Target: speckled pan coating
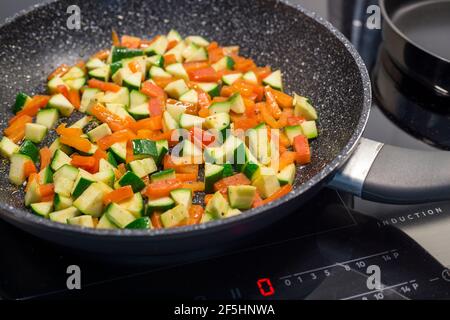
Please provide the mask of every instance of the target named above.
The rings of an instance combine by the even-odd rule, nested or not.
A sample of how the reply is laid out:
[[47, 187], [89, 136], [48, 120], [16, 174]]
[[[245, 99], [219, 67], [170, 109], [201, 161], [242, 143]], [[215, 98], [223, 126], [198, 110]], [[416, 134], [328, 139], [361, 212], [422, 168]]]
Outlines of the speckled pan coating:
[[[283, 2], [269, 0], [251, 1], [204, 1], [200, 0], [178, 1], [103, 0], [85, 1], [64, 0], [50, 3], [22, 13], [0, 28], [0, 64], [2, 72], [0, 79], [1, 128], [5, 127], [15, 95], [20, 90], [33, 94], [45, 92], [44, 78], [60, 63], [73, 63], [81, 58], [85, 59], [98, 50], [110, 46], [110, 32], [113, 27], [121, 34], [131, 34], [148, 38], [160, 33], [166, 33], [172, 28], [179, 30], [182, 35], [199, 34], [224, 44], [241, 46], [241, 52], [255, 59], [259, 65], [267, 64], [283, 70], [286, 91], [299, 93], [310, 97], [319, 110], [320, 118], [319, 124], [320, 138], [312, 143], [313, 159], [311, 166], [299, 169], [295, 191], [285, 198], [274, 202], [262, 208], [249, 211], [240, 216], [197, 226], [165, 230], [132, 231], [128, 230], [93, 230], [58, 224], [35, 216], [23, 209], [23, 195], [8, 183], [6, 160], [2, 165], [0, 180], [1, 186], [0, 199], [1, 217], [28, 231], [48, 239], [72, 246], [100, 252], [110, 244], [126, 243], [118, 252], [126, 251], [136, 242], [150, 244], [142, 252], [153, 252], [164, 253], [164, 245], [155, 250], [155, 243], [215, 233], [216, 237], [225, 239], [230, 233], [239, 236], [251, 231], [279, 218], [306, 200], [323, 185], [336, 169], [349, 157], [365, 126], [368, 116], [371, 99], [370, 83], [365, 66], [357, 53], [347, 40], [327, 22], [314, 14]], [[80, 6], [82, 15], [81, 30], [68, 30], [66, 26], [67, 7], [74, 3]], [[167, 251], [176, 252], [172, 247]]]

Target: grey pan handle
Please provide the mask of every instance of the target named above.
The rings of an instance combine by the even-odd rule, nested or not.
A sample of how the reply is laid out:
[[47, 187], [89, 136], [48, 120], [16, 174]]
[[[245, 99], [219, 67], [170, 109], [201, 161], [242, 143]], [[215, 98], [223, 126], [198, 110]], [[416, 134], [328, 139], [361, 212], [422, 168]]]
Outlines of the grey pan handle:
[[412, 204], [450, 200], [450, 152], [438, 151], [434, 152], [414, 150], [391, 146], [363, 138], [351, 158], [335, 176], [329, 187], [349, 192], [364, 199], [372, 201], [396, 204]]

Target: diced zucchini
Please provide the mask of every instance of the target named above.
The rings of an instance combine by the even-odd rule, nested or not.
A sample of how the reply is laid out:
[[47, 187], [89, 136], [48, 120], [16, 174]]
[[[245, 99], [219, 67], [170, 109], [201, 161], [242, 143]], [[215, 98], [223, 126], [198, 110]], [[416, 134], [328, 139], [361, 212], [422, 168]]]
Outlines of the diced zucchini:
[[186, 106], [185, 104], [178, 102], [173, 104], [171, 103], [166, 104], [166, 110], [170, 115], [176, 122], [177, 123], [179, 123], [181, 115], [185, 112], [187, 107]]
[[268, 85], [273, 88], [280, 91], [283, 91], [282, 75], [280, 70], [279, 70], [272, 72], [270, 75], [263, 79], [263, 83], [266, 85]]
[[95, 128], [88, 132], [87, 131], [87, 135], [90, 141], [95, 143], [96, 142], [102, 138], [104, 137], [112, 134], [112, 132], [108, 125], [105, 123], [104, 123], [99, 126]]
[[72, 206], [73, 202], [72, 198], [63, 196], [57, 193], [56, 192], [53, 203], [54, 205], [54, 209], [57, 211], [65, 209]]
[[135, 120], [139, 120], [150, 117], [150, 115], [148, 103], [145, 103], [134, 107], [132, 107], [129, 109], [129, 113]]
[[185, 40], [188, 44], [192, 43], [198, 46], [202, 47], [206, 47], [209, 45], [209, 41], [208, 41], [204, 38], [200, 36], [187, 36]]
[[89, 71], [89, 77], [97, 79], [103, 81], [107, 82], [109, 80], [111, 71], [110, 68], [110, 66], [106, 65], [103, 66]]
[[252, 71], [248, 71], [248, 72], [244, 74], [243, 79], [247, 81], [249, 83], [257, 85], [259, 81], [257, 75]]
[[278, 173], [277, 177], [279, 181], [281, 186], [288, 184], [293, 185], [296, 173], [296, 168], [295, 164], [290, 164]]
[[190, 90], [189, 89], [185, 81], [182, 79], [180, 79], [169, 83], [164, 89], [164, 90], [171, 98], [178, 99], [185, 93]]
[[168, 55], [173, 54], [175, 57], [177, 62], [182, 62], [183, 58], [182, 54], [186, 47], [185, 43], [182, 41], [180, 41], [176, 46], [168, 51], [167, 51], [165, 55]]
[[138, 90], [140, 89], [143, 77], [143, 74], [140, 72], [134, 72], [136, 73], [131, 73], [126, 75], [123, 79], [123, 86], [127, 87], [130, 90]]
[[74, 110], [74, 106], [72, 104], [64, 95], [60, 94], [56, 94], [50, 98], [49, 103], [48, 101], [48, 106], [52, 108], [56, 108], [61, 114], [63, 116], [70, 116]]
[[195, 50], [187, 57], [185, 61], [188, 62], [199, 61], [203, 61], [208, 59], [208, 54], [205, 48], [201, 47], [200, 47]]
[[114, 144], [110, 147], [110, 150], [113, 155], [114, 155], [115, 159], [116, 159], [120, 162], [125, 162], [126, 160], [126, 152], [127, 154], [126, 144], [128, 143], [124, 142], [118, 142]]
[[91, 58], [86, 64], [87, 69], [91, 70], [101, 68], [107, 65], [101, 60], [97, 58]]
[[62, 166], [55, 172], [53, 176], [55, 193], [65, 197], [70, 197], [74, 186], [75, 180], [77, 179], [79, 171], [78, 169], [70, 165], [67, 164]]
[[115, 174], [113, 169], [106, 169], [108, 170], [100, 171], [98, 172], [93, 175], [96, 181], [101, 182], [113, 188], [115, 179]]
[[128, 171], [123, 175], [117, 183], [120, 187], [127, 186], [125, 185], [129, 185], [133, 188], [133, 192], [139, 192], [143, 189], [145, 188], [145, 183], [134, 173], [130, 171]]
[[305, 118], [305, 119], [310, 121], [312, 120], [316, 120], [318, 119], [318, 115], [316, 110], [312, 105], [309, 99], [298, 95], [294, 93], [294, 101], [293, 103], [295, 107], [294, 109], [294, 113], [296, 116], [300, 116]]
[[119, 228], [124, 228], [135, 220], [136, 220], [135, 216], [115, 203], [110, 203], [105, 210], [105, 214], [109, 221]]
[[261, 197], [266, 198], [270, 197], [273, 194], [280, 189], [280, 184], [277, 177], [276, 173], [273, 169], [264, 167], [260, 167], [258, 171], [254, 174], [252, 185], [256, 187]]
[[93, 228], [95, 227], [94, 220], [92, 216], [88, 215], [84, 215], [76, 217], [72, 218], [69, 218], [67, 221], [68, 224], [73, 225], [77, 225], [82, 227]]
[[309, 139], [313, 139], [318, 137], [318, 131], [316, 125], [316, 123], [313, 119], [312, 121], [306, 121], [301, 123], [302, 130], [304, 135]]
[[222, 79], [223, 83], [230, 86], [239, 79], [240, 79], [244, 76], [243, 75], [242, 73], [235, 73], [231, 74], [227, 74], [223, 76], [222, 75]]
[[103, 209], [103, 200], [104, 196], [108, 191], [101, 185], [103, 184], [96, 182], [98, 183], [93, 183], [73, 202], [73, 206], [77, 208], [81, 212], [84, 214], [93, 216], [94, 217], [100, 217], [102, 213]]
[[66, 224], [67, 224], [67, 220], [75, 217], [81, 215], [81, 214], [76, 207], [71, 206], [71, 207], [58, 211], [53, 212], [49, 214], [49, 216], [50, 220], [61, 223]]
[[128, 88], [124, 87], [123, 87], [117, 92], [107, 92], [100, 101], [106, 104], [111, 104], [122, 105], [126, 109], [129, 105], [130, 101], [129, 92]]
[[175, 201], [176, 205], [182, 205], [189, 209], [191, 207], [192, 203], [192, 197], [193, 197], [191, 189], [177, 189], [170, 192], [170, 194], [171, 198]]
[[53, 173], [50, 167], [48, 166], [44, 168], [39, 172], [39, 183], [42, 185], [53, 183]]
[[230, 107], [232, 111], [239, 114], [243, 114], [245, 111], [245, 106], [244, 101], [240, 93], [235, 93], [230, 97], [228, 101], [232, 104], [231, 105]]
[[168, 141], [166, 140], [158, 140], [160, 141], [156, 141], [157, 155], [158, 153], [157, 158], [154, 159], [157, 165], [160, 165], [162, 162], [164, 157], [167, 153], [169, 149]]
[[49, 214], [53, 211], [53, 202], [49, 201], [51, 202], [46, 202], [34, 203], [30, 205], [32, 212], [36, 214], [45, 218], [47, 218]]
[[289, 126], [285, 127], [285, 132], [289, 140], [291, 145], [292, 145], [295, 137], [303, 134], [302, 126], [298, 125], [294, 125], [296, 126]]
[[148, 96], [147, 96], [139, 91], [135, 90], [132, 90], [130, 93], [130, 109], [132, 109], [138, 106], [140, 106], [144, 104], [147, 104], [149, 100]]
[[78, 128], [82, 129], [88, 125], [92, 120], [92, 116], [84, 116], [77, 121], [71, 125], [70, 124], [70, 128]]
[[111, 55], [111, 62], [113, 63], [124, 59], [131, 58], [144, 55], [144, 53], [142, 50], [132, 49], [121, 47], [113, 47]]
[[133, 197], [125, 201], [119, 203], [120, 206], [124, 209], [128, 211], [132, 214], [137, 218], [141, 217], [144, 213], [144, 201], [142, 196], [141, 193], [137, 192], [138, 193], [135, 193]]
[[82, 77], [84, 78], [82, 78], [67, 80], [64, 81], [65, 83], [69, 88], [70, 89], [78, 91], [79, 90], [86, 84], [86, 78]]
[[192, 89], [182, 95], [179, 99], [180, 101], [189, 103], [193, 104], [197, 104], [198, 102], [198, 94], [196, 90]]
[[229, 113], [231, 109], [231, 103], [228, 99], [227, 101], [217, 102], [212, 103], [210, 107], [209, 108], [210, 113], [212, 114], [225, 113]]
[[180, 204], [173, 208], [165, 212], [161, 215], [161, 220], [162, 224], [165, 228], [169, 228], [177, 226], [189, 217], [188, 210], [185, 206]]
[[208, 193], [212, 193], [214, 190], [214, 184], [223, 178], [223, 175], [224, 167], [220, 165], [216, 165], [208, 163], [205, 163], [205, 175], [204, 179], [205, 185], [205, 192]]
[[151, 182], [153, 183], [159, 181], [167, 180], [170, 179], [174, 179], [176, 178], [175, 171], [174, 169], [169, 169], [154, 173], [151, 176]]
[[14, 153], [18, 153], [20, 148], [20, 147], [7, 137], [3, 137], [1, 141], [0, 142], [0, 153], [6, 158], [10, 158]]
[[51, 164], [51, 167], [53, 171], [56, 171], [63, 166], [67, 164], [70, 164], [72, 159], [65, 153], [60, 149], [57, 149], [54, 154]]
[[27, 123], [25, 127], [25, 138], [33, 142], [38, 143], [42, 142], [46, 135], [48, 130], [46, 126], [35, 123]]
[[220, 89], [219, 84], [215, 83], [197, 83], [198, 87], [209, 94], [212, 97], [220, 96]]
[[205, 128], [209, 129], [213, 129], [219, 131], [219, 132], [224, 130], [230, 128], [231, 118], [230, 120], [230, 115], [227, 113], [218, 113], [213, 115], [206, 118], [204, 124]]
[[163, 114], [163, 124], [166, 130], [171, 131], [179, 128], [179, 124], [178, 123], [167, 110]]
[[171, 78], [172, 76], [171, 74], [165, 71], [161, 67], [153, 66], [152, 66], [149, 71], [149, 77], [152, 78]]
[[168, 34], [167, 36], [167, 40], [168, 42], [175, 41], [179, 42], [183, 40], [177, 30], [171, 29]]
[[200, 117], [185, 113], [186, 114], [182, 114], [180, 118], [180, 126], [185, 129], [189, 129], [194, 127], [201, 128], [202, 128], [205, 119]]
[[93, 175], [86, 171], [80, 168], [76, 179], [73, 185], [73, 188], [71, 193], [72, 197], [77, 198], [93, 183], [97, 181]]
[[151, 220], [147, 217], [141, 217], [132, 222], [125, 227], [127, 229], [147, 229], [151, 228]]
[[145, 47], [144, 52], [147, 56], [162, 55], [166, 52], [168, 44], [168, 41], [166, 36], [160, 36], [146, 48]]
[[182, 63], [175, 63], [167, 66], [165, 69], [168, 73], [177, 78], [179, 78], [189, 81], [189, 76], [185, 69], [184, 68]]
[[80, 107], [79, 111], [82, 112], [86, 112], [89, 106], [93, 100], [96, 95], [101, 92], [100, 90], [93, 88], [86, 88], [83, 93], [80, 105]]
[[128, 165], [131, 171], [136, 174], [139, 178], [142, 178], [149, 175], [150, 174], [155, 172], [158, 170], [155, 162], [153, 158], [147, 158], [139, 160], [135, 160], [129, 163]]
[[126, 119], [131, 117], [129, 113], [127, 111], [125, 105], [121, 104], [118, 104], [108, 103], [105, 105], [108, 110], [114, 113], [118, 116], [123, 119]]
[[242, 186], [228, 186], [228, 197], [231, 207], [237, 209], [246, 210], [251, 208], [256, 194], [256, 187], [252, 186], [240, 185]]
[[67, 87], [67, 86], [63, 80], [58, 76], [57, 76], [53, 78], [48, 82], [48, 89], [50, 94], [54, 94], [58, 92], [58, 88], [59, 86], [63, 86]]
[[203, 163], [203, 153], [201, 147], [198, 146], [193, 143], [189, 140], [185, 139], [182, 143], [183, 143], [182, 152], [183, 157], [188, 158], [191, 163], [196, 164]]
[[132, 140], [132, 142], [133, 154], [136, 159], [141, 159], [151, 157], [156, 158], [158, 155], [155, 141], [144, 139], [134, 139], [136, 140]]
[[117, 226], [112, 223], [107, 217], [106, 214], [103, 214], [99, 221], [99, 222], [96, 227], [96, 229], [117, 229]]
[[54, 125], [55, 125], [59, 118], [59, 113], [57, 109], [49, 108], [48, 108], [40, 110], [37, 114], [36, 119], [36, 123], [42, 125], [43, 125], [49, 129], [52, 129]]
[[168, 197], [164, 197], [159, 199], [153, 200], [149, 200], [147, 206], [146, 215], [149, 216], [155, 212], [164, 212], [171, 209], [175, 207], [176, 203], [175, 202], [172, 198]]
[[32, 99], [26, 94], [22, 92], [19, 92], [16, 97], [15, 103], [13, 106], [12, 110], [14, 114], [15, 114], [22, 110], [26, 103]]
[[228, 69], [228, 70], [232, 70], [235, 64], [232, 58], [228, 56], [225, 56], [217, 62], [212, 65], [212, 66], [216, 71], [220, 71]]
[[110, 66], [110, 74], [112, 78], [116, 73], [117, 72], [122, 68], [123, 68], [123, 65], [122, 61], [116, 61], [118, 62], [111, 63]]
[[25, 206], [28, 207], [33, 203], [37, 203], [41, 201], [41, 197], [39, 187], [39, 185], [36, 179], [32, 181], [28, 187], [27, 185], [27, 190], [25, 196]]
[[162, 55], [155, 55], [147, 58], [147, 64], [149, 67], [154, 66], [162, 68], [164, 65], [164, 59]]
[[71, 67], [67, 73], [66, 72], [62, 78], [62, 80], [66, 81], [67, 80], [72, 80], [85, 77], [85, 73], [80, 67], [74, 66], [75, 67]]
[[[118, 165], [115, 157], [113, 153], [109, 151], [107, 153], [107, 160], [106, 160], [108, 164], [109, 164], [114, 168], [112, 169], [117, 168]], [[100, 161], [100, 168], [103, 168], [102, 167], [102, 161]], [[104, 166], [106, 166], [105, 163]]]
[[227, 201], [220, 192], [216, 192], [209, 202], [208, 203], [205, 209], [205, 212], [209, 214], [213, 217], [213, 219], [222, 219], [229, 209], [229, 205]]
[[266, 166], [270, 161], [270, 146], [268, 138], [268, 128], [264, 125], [262, 126], [258, 126], [255, 128], [248, 131], [248, 135], [249, 147], [251, 153], [256, 156], [257, 160]]

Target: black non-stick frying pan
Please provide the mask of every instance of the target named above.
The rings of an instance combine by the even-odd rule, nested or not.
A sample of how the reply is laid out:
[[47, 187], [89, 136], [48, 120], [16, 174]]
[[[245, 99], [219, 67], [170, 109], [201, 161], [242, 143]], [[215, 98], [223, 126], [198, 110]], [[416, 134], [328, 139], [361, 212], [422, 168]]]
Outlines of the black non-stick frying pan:
[[450, 16], [450, 1], [446, 0], [381, 0], [380, 3], [384, 20], [383, 29], [384, 45], [388, 53], [399, 69], [425, 86], [434, 90], [436, 94], [450, 98]]
[[[362, 60], [348, 41], [327, 22], [300, 7], [273, 0], [247, 1], [200, 0], [182, 1], [106, 0], [88, 1], [60, 0], [26, 11], [0, 28], [0, 67], [2, 71], [0, 80], [1, 116], [3, 127], [10, 116], [10, 106], [18, 90], [34, 94], [45, 91], [44, 79], [58, 64], [74, 62], [110, 45], [110, 30], [114, 28], [124, 34], [131, 34], [148, 38], [175, 28], [184, 35], [199, 34], [229, 45], [241, 45], [242, 53], [255, 59], [259, 65], [269, 64], [283, 70], [287, 92], [297, 92], [312, 98], [320, 113], [320, 138], [312, 143], [313, 155], [312, 164], [298, 169], [294, 191], [284, 198], [235, 217], [201, 225], [161, 230], [95, 230], [60, 224], [34, 216], [23, 208], [23, 194], [7, 182], [7, 162], [2, 167], [0, 201], [1, 217], [20, 228], [37, 236], [64, 245], [90, 251], [116, 254], [151, 255], [156, 260], [178, 253], [211, 248], [267, 226], [294, 210], [331, 181], [332, 186], [350, 191], [370, 199], [397, 202], [440, 200], [449, 196], [450, 162], [444, 153], [425, 154], [384, 146], [379, 143], [360, 139], [369, 115], [371, 100], [371, 89], [368, 75]], [[76, 3], [81, 9], [81, 30], [68, 30], [66, 23], [68, 17], [67, 8]], [[350, 162], [342, 168], [353, 152]]]

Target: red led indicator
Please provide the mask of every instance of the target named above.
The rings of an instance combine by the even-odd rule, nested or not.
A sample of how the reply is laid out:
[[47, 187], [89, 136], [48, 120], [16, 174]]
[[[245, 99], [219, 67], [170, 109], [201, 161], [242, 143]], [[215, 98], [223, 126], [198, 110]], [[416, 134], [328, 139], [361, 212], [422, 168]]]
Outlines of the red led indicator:
[[257, 282], [258, 288], [262, 296], [267, 297], [274, 295], [275, 291], [275, 290], [270, 280], [271, 279], [265, 278], [263, 279], [259, 279]]

